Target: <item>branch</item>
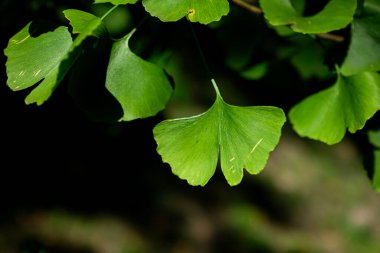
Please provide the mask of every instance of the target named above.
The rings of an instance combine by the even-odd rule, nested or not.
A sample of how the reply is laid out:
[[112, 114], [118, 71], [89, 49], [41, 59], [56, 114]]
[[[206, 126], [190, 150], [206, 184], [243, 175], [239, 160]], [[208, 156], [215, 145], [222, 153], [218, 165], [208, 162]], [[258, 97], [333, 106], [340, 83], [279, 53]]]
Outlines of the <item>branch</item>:
[[321, 34], [316, 34], [316, 36], [323, 39], [330, 40], [336, 42], [342, 42], [346, 39], [344, 37], [339, 35], [328, 33], [319, 33]]
[[260, 8], [250, 4], [243, 0], [232, 0], [232, 2], [241, 7], [242, 8], [243, 8], [255, 14], [262, 14], [263, 11]]
[[[262, 9], [249, 3], [245, 0], [231, 0], [233, 3], [242, 8], [252, 13], [257, 14], [261, 14], [263, 13]], [[329, 33], [319, 33], [321, 34], [316, 34], [316, 36], [323, 39], [330, 40], [336, 42], [342, 42], [346, 39], [342, 36]]]

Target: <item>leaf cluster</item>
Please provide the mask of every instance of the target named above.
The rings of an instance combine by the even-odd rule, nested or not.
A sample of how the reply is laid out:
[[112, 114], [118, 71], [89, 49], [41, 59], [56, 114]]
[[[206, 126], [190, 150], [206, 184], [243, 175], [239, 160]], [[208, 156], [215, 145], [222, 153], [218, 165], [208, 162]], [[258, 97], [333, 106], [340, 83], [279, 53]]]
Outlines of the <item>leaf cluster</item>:
[[[28, 104], [43, 104], [67, 75], [73, 72], [89, 47], [94, 47], [105, 39], [111, 44], [104, 87], [118, 103], [123, 112], [120, 121], [129, 121], [152, 116], [165, 109], [169, 102], [178, 97], [178, 92], [173, 94], [173, 84], [169, 74], [179, 71], [179, 66], [164, 64], [172, 55], [170, 50], [166, 53], [153, 54], [147, 59], [137, 54], [144, 52], [143, 46], [132, 51], [131, 43], [140, 25], [136, 25], [120, 39], [113, 38], [105, 21], [109, 15], [120, 7], [140, 5], [150, 16], [158, 18], [162, 23], [177, 22], [194, 22], [199, 23], [214, 31], [224, 43], [225, 59], [224, 66], [247, 82], [265, 82], [273, 60], [289, 62], [305, 82], [326, 83], [316, 93], [292, 101], [288, 116], [294, 130], [301, 136], [332, 144], [340, 143], [347, 131], [354, 133], [364, 128], [366, 123], [380, 108], [380, 4], [374, 0], [330, 0], [320, 9], [311, 15], [307, 13], [310, 3], [305, 0], [262, 0], [255, 4], [245, 0], [231, 1], [254, 12], [263, 14], [260, 25], [253, 29], [259, 22], [244, 21], [238, 24], [251, 30], [241, 33], [227, 21], [236, 14], [236, 7], [226, 0], [186, 0], [182, 1], [170, 0], [108, 0], [95, 0], [95, 4], [108, 4], [113, 6], [102, 16], [70, 8], [62, 12], [71, 27], [60, 26], [54, 30], [37, 36], [32, 33], [31, 22], [11, 38], [4, 52], [7, 57], [6, 67], [8, 78], [7, 84], [14, 92], [35, 86], [24, 101]], [[244, 168], [251, 174], [257, 174], [264, 168], [270, 153], [277, 146], [286, 117], [282, 109], [274, 106], [234, 106], [225, 102], [213, 78], [209, 83], [213, 85], [215, 92], [214, 104], [207, 110], [197, 116], [166, 120], [160, 123], [152, 130], [158, 146], [157, 150], [164, 162], [169, 163], [174, 174], [194, 185], [205, 185], [215, 172], [219, 159], [222, 171], [230, 186], [241, 183]], [[261, 46], [272, 58], [259, 57], [253, 50]], [[265, 36], [275, 36], [281, 43], [265, 45]], [[337, 48], [342, 55], [337, 57], [331, 52]], [[178, 83], [180, 78], [173, 73], [174, 84]], [[375, 176], [373, 185], [378, 185], [379, 178]], [[233, 40], [224, 37], [235, 35]], [[195, 38], [199, 49], [199, 41]]]

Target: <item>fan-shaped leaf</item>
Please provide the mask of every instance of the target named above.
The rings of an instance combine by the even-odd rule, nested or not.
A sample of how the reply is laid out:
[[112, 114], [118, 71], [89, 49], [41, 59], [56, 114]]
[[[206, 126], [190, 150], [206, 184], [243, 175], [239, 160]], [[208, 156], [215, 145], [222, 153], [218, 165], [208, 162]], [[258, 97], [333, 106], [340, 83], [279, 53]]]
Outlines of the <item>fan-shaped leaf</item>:
[[376, 111], [380, 109], [380, 78], [379, 74], [371, 72], [366, 72], [348, 77], [338, 76], [337, 82], [331, 87], [307, 98], [291, 109], [289, 116], [291, 122], [294, 128], [299, 135], [322, 141], [328, 144], [334, 144], [340, 142], [344, 136], [347, 128], [352, 133], [362, 128], [367, 120], [373, 116]]
[[163, 21], [176, 21], [186, 16], [187, 16], [190, 21], [205, 24], [220, 20], [222, 16], [227, 15], [229, 11], [229, 4], [227, 0], [184, 0], [180, 1], [176, 0], [143, 0], [143, 4], [147, 12]]
[[164, 71], [159, 67], [136, 56], [129, 48], [129, 40], [135, 31], [133, 31], [122, 39], [114, 43], [111, 53], [109, 64], [107, 71], [106, 87], [120, 103], [124, 111], [124, 115], [121, 120], [127, 121], [152, 116], [163, 109], [171, 96], [172, 90], [170, 83]]
[[217, 93], [216, 101], [207, 112], [193, 117], [163, 121], [154, 128], [154, 136], [158, 145], [157, 151], [162, 157], [163, 161], [169, 163], [172, 168], [173, 173], [186, 180], [192, 185], [205, 185], [215, 172], [219, 153], [220, 155], [222, 171], [230, 185], [238, 185], [242, 179], [244, 167], [250, 174], [257, 174], [264, 168], [270, 153], [277, 146], [281, 133], [281, 128], [285, 121], [284, 112], [279, 108], [267, 106], [243, 107], [233, 106], [224, 102], [214, 82]]
[[265, 16], [269, 23], [275, 26], [282, 25], [290, 25], [293, 30], [297, 32], [314, 34], [317, 33], [324, 33], [344, 28], [351, 22], [356, 8], [356, 0], [330, 0], [323, 10], [315, 15], [310, 17], [303, 17], [299, 11], [299, 8], [294, 8], [291, 0], [279, 0], [275, 1], [271, 0], [261, 0], [260, 4], [263, 10]]
[[351, 41], [347, 55], [345, 60], [342, 65], [341, 70], [342, 74], [347, 75], [352, 75], [360, 72], [367, 71], [380, 71], [380, 9], [377, 9], [377, 13], [369, 12], [362, 17], [355, 18], [352, 24], [351, 33]]

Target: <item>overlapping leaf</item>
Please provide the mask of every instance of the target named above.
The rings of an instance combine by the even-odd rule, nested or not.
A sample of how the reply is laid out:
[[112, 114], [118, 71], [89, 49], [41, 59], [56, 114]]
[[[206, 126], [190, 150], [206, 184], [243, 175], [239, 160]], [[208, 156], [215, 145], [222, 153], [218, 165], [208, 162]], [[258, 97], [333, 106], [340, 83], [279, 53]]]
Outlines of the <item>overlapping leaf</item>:
[[314, 34], [317, 33], [324, 33], [344, 28], [351, 22], [356, 8], [356, 0], [330, 0], [323, 10], [315, 15], [310, 17], [302, 17], [300, 8], [293, 6], [293, 2], [290, 0], [280, 0], [276, 1], [270, 0], [261, 0], [260, 4], [263, 10], [265, 16], [269, 23], [275, 26], [282, 25], [290, 25], [293, 30], [297, 32]]
[[217, 94], [215, 102], [207, 112], [193, 117], [163, 121], [154, 128], [154, 136], [158, 145], [157, 151], [162, 157], [163, 161], [169, 163], [172, 169], [173, 173], [186, 180], [192, 185], [205, 185], [215, 172], [219, 154], [222, 171], [230, 185], [238, 185], [242, 179], [244, 167], [250, 174], [257, 174], [264, 168], [270, 153], [277, 146], [281, 133], [281, 129], [285, 121], [284, 112], [279, 108], [267, 106], [241, 107], [226, 104], [220, 95], [215, 83], [214, 84]]
[[344, 136], [347, 128], [352, 134], [363, 127], [368, 119], [372, 117], [376, 111], [380, 110], [380, 78], [379, 74], [372, 72], [366, 72], [348, 77], [338, 75], [338, 81], [331, 87], [307, 98], [291, 109], [289, 116], [291, 122], [294, 128], [299, 135], [322, 141], [328, 144], [334, 144], [340, 142]]
[[153, 16], [158, 17], [162, 21], [176, 21], [186, 16], [190, 21], [205, 24], [220, 20], [222, 16], [227, 15], [229, 11], [229, 5], [228, 0], [181, 0], [182, 1], [174, 0], [143, 0], [143, 4], [147, 12], [148, 12]]
[[342, 74], [347, 75], [352, 75], [364, 71], [380, 71], [380, 5], [377, 10], [371, 6], [365, 8], [363, 16], [358, 17], [352, 22], [351, 33], [351, 43], [346, 58], [341, 67]]
[[109, 63], [107, 71], [106, 87], [120, 103], [124, 112], [124, 116], [120, 119], [126, 121], [152, 116], [163, 109], [171, 96], [172, 90], [170, 83], [164, 71], [157, 66], [140, 58], [131, 51], [129, 47], [129, 40], [135, 31], [133, 31], [122, 39], [114, 43], [112, 49]]
[[4, 52], [8, 58], [7, 63], [8, 86], [14, 90], [21, 90], [32, 86], [38, 82], [44, 80], [26, 97], [26, 104], [35, 103], [40, 105], [46, 101], [51, 95], [54, 90], [64, 77], [74, 62], [77, 56], [75, 49], [89, 36], [100, 36], [106, 31], [100, 19], [91, 14], [76, 10], [67, 10], [63, 14], [69, 19], [75, 33], [80, 33], [73, 43], [71, 36], [66, 27], [59, 27], [54, 31], [43, 34], [36, 38], [32, 37], [29, 31], [30, 23], [18, 33], [10, 39], [8, 46]]
[[100, 18], [95, 16], [92, 14], [82, 11], [74, 9], [70, 9], [63, 11], [65, 16], [70, 22], [70, 24], [73, 28], [73, 34], [79, 34], [74, 41], [73, 46], [70, 51], [73, 51], [77, 47], [81, 45], [84, 40], [88, 37], [93, 36], [99, 38], [107, 32], [106, 28]]

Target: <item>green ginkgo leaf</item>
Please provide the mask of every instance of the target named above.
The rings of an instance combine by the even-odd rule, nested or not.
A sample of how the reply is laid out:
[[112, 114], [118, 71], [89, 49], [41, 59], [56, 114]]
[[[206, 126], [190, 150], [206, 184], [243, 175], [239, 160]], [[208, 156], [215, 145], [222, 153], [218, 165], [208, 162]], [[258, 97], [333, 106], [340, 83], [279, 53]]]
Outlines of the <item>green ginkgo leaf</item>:
[[261, 0], [260, 4], [263, 10], [265, 18], [269, 21], [270, 24], [274, 26], [283, 25], [290, 25], [293, 30], [297, 32], [314, 34], [317, 33], [324, 33], [344, 28], [352, 21], [354, 13], [356, 9], [356, 0], [330, 0], [323, 10], [311, 17], [303, 17], [299, 8], [294, 8], [292, 0]]
[[307, 98], [292, 108], [289, 114], [289, 118], [295, 130], [300, 136], [322, 141], [328, 144], [334, 144], [340, 142], [343, 138], [347, 128], [352, 133], [364, 127], [366, 121], [372, 117], [376, 111], [380, 110], [380, 75], [373, 72], [366, 72], [348, 77], [338, 75], [336, 83], [331, 87]]
[[354, 19], [352, 23], [351, 30], [351, 40], [348, 52], [344, 62], [341, 67], [342, 74], [347, 75], [352, 75], [364, 71], [380, 71], [380, 9], [377, 9], [377, 13], [369, 12], [360, 17]]
[[[52, 92], [64, 75], [66, 69], [60, 68], [61, 63], [68, 53], [73, 42], [71, 36], [66, 27], [59, 27], [54, 31], [43, 34], [38, 37], [33, 37], [29, 32], [30, 23], [18, 33], [11, 38], [7, 47], [4, 51], [5, 55], [8, 57], [6, 65], [8, 78], [7, 85], [14, 91], [25, 89], [32, 86], [38, 82], [43, 80], [39, 86], [46, 87], [44, 98], [38, 99], [37, 103], [41, 104], [50, 96]], [[33, 99], [27, 98], [25, 103], [32, 103]]]
[[110, 3], [114, 5], [118, 5], [133, 4], [137, 2], [139, 0], [95, 0], [94, 2], [95, 4], [100, 3]]
[[143, 118], [155, 115], [164, 108], [170, 98], [172, 91], [171, 85], [164, 71], [156, 65], [142, 59], [133, 53], [129, 47], [129, 41], [135, 30], [122, 39], [114, 43], [112, 49], [109, 63], [107, 71], [106, 83], [106, 87], [119, 102], [123, 108], [124, 114], [120, 120], [129, 121], [139, 118]]
[[51, 75], [45, 78], [43, 82], [36, 87], [26, 98], [26, 104], [36, 103], [40, 105], [46, 101], [50, 97], [52, 93], [65, 76], [78, 57], [79, 53], [77, 49], [80, 47], [85, 39], [90, 36], [96, 37], [100, 37], [106, 33], [106, 29], [103, 24], [101, 19], [89, 13], [74, 9], [64, 10], [63, 12], [65, 16], [70, 22], [70, 24], [73, 28], [73, 33], [78, 35], [66, 53], [65, 56], [57, 67], [51, 74]]
[[217, 95], [215, 102], [207, 112], [193, 117], [170, 120], [166, 120], [158, 124], [154, 129], [154, 136], [158, 146], [157, 151], [162, 157], [163, 161], [169, 163], [172, 169], [173, 173], [186, 180], [192, 185], [205, 185], [215, 172], [219, 154], [222, 171], [229, 184], [236, 185], [242, 181], [244, 167], [250, 174], [257, 174], [264, 168], [270, 153], [278, 144], [281, 133], [281, 129], [286, 119], [282, 110], [276, 107], [264, 106], [240, 107], [227, 104], [222, 98], [214, 81], [213, 82]]
[[186, 16], [190, 21], [205, 24], [220, 20], [224, 16], [228, 14], [229, 10], [229, 5], [228, 0], [184, 0], [180, 1], [176, 0], [143, 0], [142, 2], [147, 12], [148, 12], [153, 16], [158, 17], [162, 21], [168, 22], [169, 21], [176, 21]]
[[65, 16], [70, 22], [70, 24], [73, 28], [73, 34], [79, 34], [74, 41], [71, 51], [76, 47], [81, 45], [86, 38], [91, 36], [99, 38], [105, 34], [107, 30], [102, 21], [99, 17], [97, 17], [92, 14], [82, 11], [74, 9], [70, 9], [63, 11]]

